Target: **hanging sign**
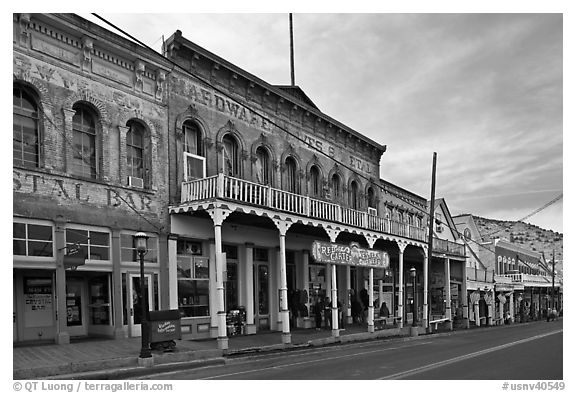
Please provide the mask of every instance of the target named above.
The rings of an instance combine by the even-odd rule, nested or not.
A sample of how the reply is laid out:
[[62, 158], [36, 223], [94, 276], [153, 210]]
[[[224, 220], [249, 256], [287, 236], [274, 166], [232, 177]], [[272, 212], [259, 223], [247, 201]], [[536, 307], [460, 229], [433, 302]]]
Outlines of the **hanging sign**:
[[317, 241], [312, 242], [312, 255], [316, 261], [324, 263], [331, 263], [336, 264], [388, 269], [390, 265], [388, 253], [384, 251], [360, 248], [358, 243], [352, 243], [348, 245]]

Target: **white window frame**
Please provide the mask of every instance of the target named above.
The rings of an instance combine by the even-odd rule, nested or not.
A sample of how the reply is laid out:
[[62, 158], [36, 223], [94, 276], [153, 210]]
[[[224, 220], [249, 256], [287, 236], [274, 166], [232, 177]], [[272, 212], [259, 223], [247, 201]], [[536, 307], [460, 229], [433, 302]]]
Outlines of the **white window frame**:
[[[109, 238], [108, 251], [108, 259], [91, 259], [87, 258], [85, 262], [89, 262], [92, 264], [112, 264], [112, 238], [111, 229], [103, 227], [98, 227], [82, 225], [68, 225], [64, 228], [65, 242], [66, 247], [68, 247], [68, 240], [66, 237], [66, 230], [81, 230], [90, 232], [90, 231], [107, 233]], [[92, 245], [88, 243], [78, 243], [83, 246], [88, 246], [88, 258], [90, 255], [90, 246], [99, 247], [106, 247], [99, 245]]]
[[[159, 236], [154, 233], [147, 233], [148, 237], [149, 236], [147, 245], [150, 246], [151, 242], [154, 242], [155, 248], [148, 248], [151, 249], [155, 249], [156, 253], [156, 261], [152, 262], [144, 260], [145, 265], [155, 266], [159, 266]], [[120, 255], [121, 263], [132, 264], [139, 264], [138, 258], [136, 261], [128, 260], [123, 259], [123, 250], [135, 250], [135, 247], [126, 247], [122, 245], [122, 237], [125, 236], [130, 236], [130, 237], [134, 236], [137, 232], [133, 231], [122, 231], [120, 235]]]
[[[16, 223], [28, 225], [38, 225], [47, 226], [51, 227], [52, 231], [52, 257], [44, 256], [39, 256], [17, 255], [13, 255], [13, 260], [26, 261], [56, 261], [55, 236], [55, 227], [53, 223], [49, 221], [35, 220], [26, 219], [14, 218], [12, 223]], [[25, 239], [18, 238], [17, 240], [26, 240], [26, 254], [28, 254], [28, 234]], [[28, 233], [28, 230], [25, 232]]]
[[184, 174], [184, 181], [191, 181], [196, 179], [198, 178], [189, 178], [188, 169], [188, 159], [194, 159], [202, 161], [202, 175], [201, 179], [206, 177], [206, 159], [205, 157], [186, 152], [183, 152]]

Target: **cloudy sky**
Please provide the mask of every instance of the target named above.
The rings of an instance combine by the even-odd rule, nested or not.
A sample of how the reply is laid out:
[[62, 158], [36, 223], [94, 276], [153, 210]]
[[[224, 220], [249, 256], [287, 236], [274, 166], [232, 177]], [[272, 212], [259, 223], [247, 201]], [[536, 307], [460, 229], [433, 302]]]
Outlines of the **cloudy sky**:
[[[296, 82], [323, 112], [388, 147], [381, 160], [381, 177], [426, 198], [430, 198], [432, 155], [437, 152], [437, 179], [436, 196], [445, 198], [453, 215], [469, 213], [495, 219], [519, 220], [563, 193], [563, 14], [416, 14], [367, 13], [363, 14], [294, 13], [295, 67]], [[290, 84], [288, 14], [274, 14], [115, 14], [99, 13], [103, 17], [158, 51], [163, 37], [167, 38], [179, 28], [184, 37], [272, 84]], [[562, 199], [526, 221], [561, 233], [563, 205]], [[79, 14], [93, 22], [98, 20], [89, 14]]]

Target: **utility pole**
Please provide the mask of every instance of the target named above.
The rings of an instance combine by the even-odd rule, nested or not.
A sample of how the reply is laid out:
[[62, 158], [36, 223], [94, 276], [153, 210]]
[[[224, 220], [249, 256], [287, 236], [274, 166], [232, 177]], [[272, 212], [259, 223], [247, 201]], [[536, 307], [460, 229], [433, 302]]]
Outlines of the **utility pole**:
[[294, 61], [294, 49], [293, 28], [293, 24], [292, 13], [289, 13], [289, 18], [290, 40], [290, 54], [291, 76], [291, 86], [293, 87], [295, 86], [295, 82]]
[[554, 310], [556, 309], [555, 304], [555, 250], [553, 249], [552, 269], [552, 310]]
[[433, 234], [435, 202], [436, 169], [436, 160], [437, 154], [435, 151], [433, 154], [432, 178], [431, 187], [430, 210], [429, 215], [429, 223], [428, 244], [427, 263], [425, 267], [424, 276], [426, 291], [425, 289], [424, 298], [425, 307], [424, 312], [427, 314], [423, 316], [428, 324], [429, 320], [429, 308], [431, 307], [430, 300], [428, 284], [429, 276], [429, 267], [432, 262]]

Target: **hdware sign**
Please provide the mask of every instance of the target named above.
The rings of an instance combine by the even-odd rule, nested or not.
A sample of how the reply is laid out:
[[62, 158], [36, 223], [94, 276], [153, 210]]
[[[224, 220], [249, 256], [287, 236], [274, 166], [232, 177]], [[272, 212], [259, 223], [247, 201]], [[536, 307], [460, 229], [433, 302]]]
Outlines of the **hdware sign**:
[[346, 245], [326, 242], [314, 241], [312, 244], [312, 255], [317, 262], [366, 267], [388, 269], [390, 264], [389, 259], [389, 255], [384, 251], [360, 248], [357, 243], [353, 243]]

